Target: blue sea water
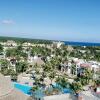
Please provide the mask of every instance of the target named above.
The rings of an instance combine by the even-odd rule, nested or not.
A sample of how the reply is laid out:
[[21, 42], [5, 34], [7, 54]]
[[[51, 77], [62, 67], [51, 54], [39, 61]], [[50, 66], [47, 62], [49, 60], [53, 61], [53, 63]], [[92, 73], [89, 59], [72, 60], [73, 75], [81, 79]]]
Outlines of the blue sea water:
[[66, 44], [64, 45], [68, 45], [79, 46], [100, 46], [100, 43], [96, 43], [84, 42], [78, 42], [66, 41], [62, 41]]

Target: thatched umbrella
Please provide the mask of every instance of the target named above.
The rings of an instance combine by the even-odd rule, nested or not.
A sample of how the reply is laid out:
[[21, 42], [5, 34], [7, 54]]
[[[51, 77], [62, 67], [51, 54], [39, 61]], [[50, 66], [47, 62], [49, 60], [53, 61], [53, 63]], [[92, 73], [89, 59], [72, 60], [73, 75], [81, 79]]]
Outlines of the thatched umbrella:
[[28, 97], [30, 96], [26, 95], [20, 91], [14, 88], [12, 82], [11, 84], [10, 78], [6, 77], [4, 77], [4, 76], [0, 74], [0, 100], [27, 100], [30, 98]]

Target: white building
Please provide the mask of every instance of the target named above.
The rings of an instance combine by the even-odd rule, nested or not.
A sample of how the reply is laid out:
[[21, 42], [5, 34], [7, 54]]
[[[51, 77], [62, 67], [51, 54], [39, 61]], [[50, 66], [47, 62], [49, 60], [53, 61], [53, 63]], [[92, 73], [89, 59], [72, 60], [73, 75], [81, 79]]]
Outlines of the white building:
[[64, 42], [59, 42], [61, 41], [57, 42], [53, 42], [53, 46], [57, 46], [55, 47], [60, 48], [62, 44], [63, 46]]
[[17, 43], [16, 42], [12, 40], [8, 40], [5, 45], [5, 46], [12, 47], [16, 47], [17, 45]]
[[32, 46], [32, 44], [28, 42], [24, 42], [22, 45], [22, 46], [27, 47], [28, 46]]

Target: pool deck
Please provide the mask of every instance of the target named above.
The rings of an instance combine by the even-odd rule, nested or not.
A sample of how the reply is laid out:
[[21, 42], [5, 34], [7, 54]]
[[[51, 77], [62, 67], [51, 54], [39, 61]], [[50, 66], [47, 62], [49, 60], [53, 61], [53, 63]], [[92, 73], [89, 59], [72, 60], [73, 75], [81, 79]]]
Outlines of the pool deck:
[[62, 95], [58, 95], [48, 96], [44, 97], [44, 100], [76, 100], [78, 99], [74, 96], [69, 94], [60, 94]]
[[82, 95], [84, 98], [84, 100], [100, 100], [100, 98], [94, 95], [89, 91], [84, 91], [83, 90]]
[[23, 84], [28, 83], [29, 86], [33, 86], [33, 84], [34, 80], [32, 79], [30, 79], [30, 75], [28, 75], [24, 73], [19, 75], [18, 76], [18, 83]]

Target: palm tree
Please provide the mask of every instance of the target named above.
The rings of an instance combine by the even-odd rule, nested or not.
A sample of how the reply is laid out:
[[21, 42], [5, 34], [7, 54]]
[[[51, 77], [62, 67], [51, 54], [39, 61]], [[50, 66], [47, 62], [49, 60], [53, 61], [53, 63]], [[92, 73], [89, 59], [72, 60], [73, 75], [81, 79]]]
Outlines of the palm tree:
[[83, 87], [82, 89], [82, 84], [79, 82], [73, 82], [71, 85], [71, 89], [76, 93], [80, 93], [81, 90], [82, 92]]
[[53, 69], [49, 74], [49, 77], [51, 81], [51, 85], [52, 83], [52, 82], [56, 75], [56, 73]]
[[3, 60], [0, 61], [1, 63], [1, 68], [4, 69], [6, 68], [9, 69], [9, 63], [10, 65], [9, 61], [1, 59]]
[[93, 73], [90, 69], [86, 68], [84, 72], [84, 78], [86, 79], [87, 85], [92, 78], [93, 81]]
[[58, 86], [58, 88], [62, 89], [63, 88], [68, 88], [66, 87], [70, 84], [69, 83], [65, 76], [59, 76], [56, 78], [56, 82]]
[[34, 85], [30, 91], [32, 95], [32, 98], [35, 100], [37, 100], [36, 96], [34, 95], [36, 95], [36, 91], [39, 89], [38, 85]]
[[13, 49], [7, 49], [6, 52], [6, 56], [9, 57], [15, 57], [16, 55], [16, 49], [15, 48]]
[[0, 52], [3, 52], [3, 47], [0, 43]]
[[95, 87], [100, 86], [100, 80], [95, 80], [95, 84], [97, 86]]
[[17, 81], [17, 74], [14, 70], [10, 69], [9, 68], [8, 72], [11, 77], [12, 82], [13, 81]]
[[71, 68], [72, 74], [75, 75], [77, 74], [77, 69], [75, 64], [74, 63], [73, 61]]
[[83, 74], [79, 77], [77, 78], [79, 82], [80, 81], [82, 85], [86, 85], [90, 83], [90, 80], [93, 80], [93, 73], [90, 69], [86, 68], [84, 69], [83, 70]]
[[22, 73], [26, 71], [28, 67], [28, 64], [25, 62], [17, 62], [16, 65], [16, 72], [18, 73]]

